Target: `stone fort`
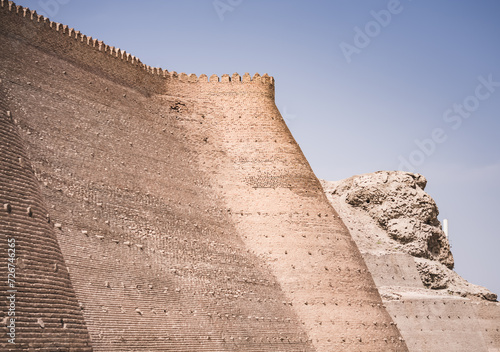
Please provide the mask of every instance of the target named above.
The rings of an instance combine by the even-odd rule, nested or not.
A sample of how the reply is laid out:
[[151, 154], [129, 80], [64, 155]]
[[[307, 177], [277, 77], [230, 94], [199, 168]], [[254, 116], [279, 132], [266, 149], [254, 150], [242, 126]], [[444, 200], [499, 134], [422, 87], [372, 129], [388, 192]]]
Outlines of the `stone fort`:
[[[177, 73], [144, 65], [138, 58], [8, 1], [0, 0], [0, 193], [1, 351], [186, 351], [320, 352], [343, 351], [500, 351], [500, 313], [496, 296], [488, 300], [463, 297], [426, 297], [392, 300], [381, 294], [381, 288], [399, 282], [398, 287], [423, 286], [411, 256], [391, 254], [378, 257], [362, 253], [323, 189], [275, 106], [274, 79], [266, 74], [212, 76]], [[11, 238], [15, 239], [15, 285], [8, 286], [8, 251]], [[15, 287], [15, 332], [12, 336], [9, 293]]]

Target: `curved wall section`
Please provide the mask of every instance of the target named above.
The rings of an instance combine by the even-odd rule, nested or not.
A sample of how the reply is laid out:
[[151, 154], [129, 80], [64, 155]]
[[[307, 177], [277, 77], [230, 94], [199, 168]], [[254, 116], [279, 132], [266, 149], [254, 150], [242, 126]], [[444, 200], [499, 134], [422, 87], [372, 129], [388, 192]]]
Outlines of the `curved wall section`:
[[327, 200], [318, 181], [275, 105], [273, 87], [262, 85], [243, 86], [237, 83], [232, 85], [228, 82], [224, 85], [218, 84], [197, 93], [189, 123], [192, 129], [202, 123], [208, 151], [202, 154], [206, 164], [219, 165], [215, 172], [220, 191], [239, 235], [249, 249], [269, 266], [282, 288], [286, 298], [285, 304], [293, 307], [317, 351], [406, 351], [406, 346], [383, 304], [371, 276], [357, 247], [345, 226]]
[[[33, 30], [31, 20], [8, 13], [0, 22], [0, 43], [9, 50], [0, 52], [0, 76], [9, 90], [8, 101], [19, 127], [53, 222], [61, 225], [56, 232], [88, 329], [94, 351], [112, 352], [139, 351], [184, 351], [313, 352], [314, 348], [291, 306], [281, 304], [285, 299], [278, 280], [260, 259], [248, 252], [223, 204], [213, 172], [217, 165], [200, 160], [209, 145], [202, 138], [204, 124], [190, 125], [195, 108], [176, 97], [156, 95], [128, 82], [139, 72], [144, 80], [154, 76], [145, 70], [129, 71], [117, 69], [114, 76], [107, 75], [108, 65], [128, 65], [97, 51], [104, 62], [92, 67], [60, 53], [73, 50], [70, 44], [53, 40], [54, 49], [31, 44], [29, 38]], [[169, 78], [160, 77], [164, 91]], [[201, 136], [190, 142], [187, 136]], [[178, 81], [189, 86], [197, 83]]]
[[[213, 76], [180, 74], [144, 65], [134, 57], [62, 25], [54, 23], [12, 3], [1, 0], [0, 43], [0, 75], [9, 89], [8, 104], [15, 115], [34, 169], [53, 222], [59, 223], [56, 233], [95, 351], [186, 351], [310, 352], [315, 351], [406, 351], [406, 346], [385, 308], [357, 248], [341, 220], [325, 198], [320, 185], [274, 104], [274, 79], [266, 74]], [[47, 278], [46, 287], [56, 287], [62, 279]], [[11, 166], [12, 178], [23, 172]], [[16, 198], [9, 189], [4, 194]]]
[[[0, 272], [2, 276], [0, 282], [0, 313], [1, 321], [0, 351], [92, 351], [89, 335], [72, 284], [68, 271], [55, 234], [54, 224], [50, 220], [22, 140], [14, 123], [13, 116], [6, 105], [4, 88], [0, 86], [0, 254]], [[15, 275], [8, 279], [9, 268]]]

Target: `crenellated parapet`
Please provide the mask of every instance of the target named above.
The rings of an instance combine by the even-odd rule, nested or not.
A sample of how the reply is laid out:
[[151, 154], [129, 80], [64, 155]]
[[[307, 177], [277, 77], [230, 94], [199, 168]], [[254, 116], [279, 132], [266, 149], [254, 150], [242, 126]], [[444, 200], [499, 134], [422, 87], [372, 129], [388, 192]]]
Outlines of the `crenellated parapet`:
[[119, 49], [112, 46], [107, 45], [103, 42], [86, 35], [66, 25], [51, 21], [42, 15], [40, 15], [34, 10], [17, 5], [13, 1], [0, 0], [0, 7], [3, 12], [7, 12], [27, 19], [44, 27], [51, 29], [57, 34], [64, 35], [90, 47], [109, 55], [142, 67], [146, 70], [146, 65], [142, 64], [138, 58]]
[[249, 84], [247, 83], [270, 85], [274, 91], [274, 78], [268, 75], [267, 73], [262, 76], [256, 72], [252, 78], [249, 73], [245, 73], [242, 78], [237, 72], [232, 75], [225, 74], [220, 77], [214, 74], [209, 77], [202, 73], [199, 77], [195, 74], [178, 73], [174, 71], [170, 72], [168, 70], [156, 67], [152, 67], [141, 62], [139, 58], [119, 48], [108, 45], [104, 42], [86, 35], [66, 25], [51, 21], [42, 15], [38, 15], [36, 11], [16, 4], [12, 1], [0, 0], [0, 8], [1, 12], [21, 17], [42, 27], [53, 30], [56, 33], [75, 40], [75, 43], [79, 43], [91, 49], [98, 51], [115, 59], [125, 62], [142, 70], [146, 73], [155, 76], [163, 78], [170, 81], [176, 81], [189, 84], [197, 83], [202, 84], [211, 84], [215, 83], [228, 84]]
[[[223, 74], [220, 78], [218, 75], [214, 74], [209, 77], [205, 74], [201, 74], [199, 77], [193, 73], [189, 74], [183, 73], [178, 73], [174, 71], [170, 72], [166, 71], [163, 76], [171, 78], [173, 80], [177, 80], [181, 82], [198, 83], [234, 83], [232, 84], [254, 82], [274, 85], [274, 78], [268, 75], [267, 73], [262, 76], [256, 72], [253, 77], [247, 72], [241, 77], [238, 73], [234, 73], [231, 77], [229, 74]], [[149, 72], [156, 74], [153, 67]]]

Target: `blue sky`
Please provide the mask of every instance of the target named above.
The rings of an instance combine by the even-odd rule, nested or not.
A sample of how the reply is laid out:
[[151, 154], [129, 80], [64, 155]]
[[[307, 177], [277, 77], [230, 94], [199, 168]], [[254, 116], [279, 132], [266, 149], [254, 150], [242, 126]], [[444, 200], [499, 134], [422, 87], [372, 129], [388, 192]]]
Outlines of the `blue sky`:
[[144, 63], [173, 71], [199, 74], [268, 73], [276, 78], [276, 104], [319, 179], [338, 180], [352, 175], [380, 170], [411, 169], [428, 177], [428, 191], [440, 208], [440, 219], [449, 218], [451, 241], [457, 272], [473, 283], [483, 285], [500, 294], [499, 264], [500, 234], [496, 220], [500, 212], [500, 64], [500, 2], [493, 0], [478, 1], [450, 0], [441, 1], [421, 0], [360, 1], [334, 0], [301, 1], [293, 0], [181, 0], [159, 1], [36, 0], [16, 2], [48, 15], [51, 19], [65, 24], [139, 57]]

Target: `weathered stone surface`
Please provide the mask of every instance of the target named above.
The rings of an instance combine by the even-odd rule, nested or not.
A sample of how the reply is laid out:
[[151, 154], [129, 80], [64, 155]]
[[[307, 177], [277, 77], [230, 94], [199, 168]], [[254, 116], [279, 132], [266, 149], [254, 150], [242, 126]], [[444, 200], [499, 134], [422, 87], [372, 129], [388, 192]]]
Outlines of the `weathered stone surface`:
[[495, 293], [491, 292], [487, 288], [469, 283], [454, 271], [450, 270], [445, 266], [438, 262], [428, 260], [419, 258], [415, 258], [415, 262], [420, 274], [421, 279], [425, 286], [434, 289], [446, 289], [447, 292], [454, 295], [462, 297], [476, 297], [490, 301], [496, 301], [498, 297]]
[[[414, 257], [423, 283], [427, 287], [434, 289], [447, 289], [462, 296], [470, 295], [490, 299], [496, 299], [496, 295], [484, 288], [470, 284], [452, 271], [454, 263], [448, 240], [441, 228], [441, 224], [437, 218], [439, 212], [434, 200], [424, 191], [427, 181], [423, 175], [397, 171], [379, 171], [374, 173], [355, 176], [344, 180], [332, 182], [323, 181], [323, 185], [329, 198], [337, 208], [348, 208], [343, 212], [344, 216], [350, 218], [354, 216], [353, 210], [358, 209], [363, 213], [369, 215], [369, 219], [361, 220], [366, 224], [372, 222], [381, 230], [381, 238], [376, 240], [382, 244], [378, 249], [378, 254], [402, 251]], [[355, 238], [362, 252], [368, 252], [377, 253], [371, 246], [375, 240], [367, 240], [367, 236], [362, 235]]]
[[427, 352], [458, 351], [462, 352], [475, 351], [485, 352], [496, 351], [500, 346], [500, 304], [496, 301], [497, 295], [482, 287], [468, 283], [451, 269], [453, 262], [447, 239], [443, 234], [436, 217], [438, 213], [435, 203], [424, 191], [426, 181], [423, 176], [409, 173], [380, 171], [375, 173], [356, 176], [336, 182], [322, 181], [325, 193], [350, 231], [364, 258], [387, 308], [402, 334], [410, 351]]
[[422, 281], [425, 286], [432, 289], [444, 289], [449, 287], [450, 278], [450, 274], [447, 269], [435, 261], [421, 260], [416, 259], [416, 264]]
[[400, 244], [402, 250], [413, 256], [439, 261], [452, 270], [454, 263], [448, 241], [437, 218], [439, 211], [434, 201], [424, 190], [427, 180], [422, 175], [403, 172], [391, 172], [381, 171], [376, 173], [357, 176], [335, 183], [330, 183], [328, 191], [334, 196], [345, 200], [345, 202], [353, 207], [361, 209], [369, 214], [391, 238]]

